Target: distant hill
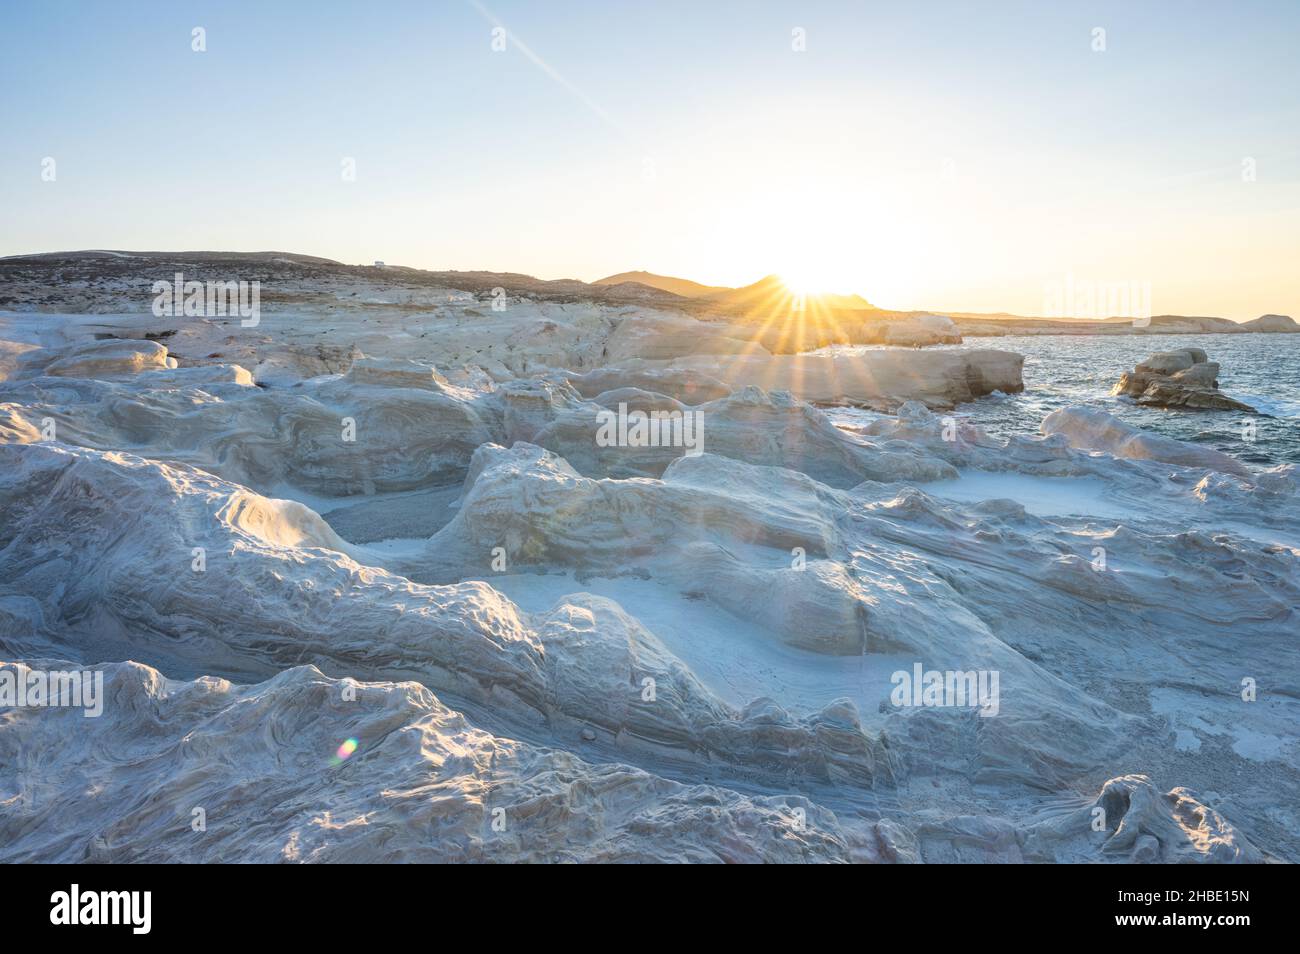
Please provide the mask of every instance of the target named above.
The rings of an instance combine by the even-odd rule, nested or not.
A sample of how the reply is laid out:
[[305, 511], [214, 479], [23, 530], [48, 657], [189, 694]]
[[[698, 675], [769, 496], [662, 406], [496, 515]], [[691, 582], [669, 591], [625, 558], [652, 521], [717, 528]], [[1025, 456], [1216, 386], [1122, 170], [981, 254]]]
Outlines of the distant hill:
[[[769, 311], [790, 306], [795, 296], [778, 275], [768, 275], [754, 283], [738, 288], [705, 285], [690, 280], [640, 271], [630, 271], [603, 278], [591, 284], [601, 286], [615, 286], [633, 283], [704, 302], [729, 310], [758, 310]], [[876, 307], [859, 295], [819, 294], [808, 298], [807, 304], [825, 310], [868, 310]]]
[[[778, 275], [769, 275], [752, 284], [736, 289], [726, 289], [707, 295], [707, 300], [725, 307], [758, 311], [788, 308], [795, 296]], [[805, 308], [819, 307], [826, 310], [874, 310], [875, 306], [859, 295], [819, 294], [806, 297]]]
[[191, 280], [255, 280], [264, 283], [263, 297], [279, 294], [311, 294], [341, 282], [364, 282], [367, 287], [386, 286], [396, 289], [452, 289], [490, 296], [499, 287], [512, 296], [525, 296], [560, 302], [594, 301], [672, 307], [691, 307], [693, 300], [634, 280], [613, 285], [594, 286], [574, 279], [545, 280], [518, 273], [479, 271], [433, 271], [393, 264], [382, 267], [345, 264], [328, 258], [277, 251], [239, 252], [205, 251], [157, 252], [100, 249], [30, 254], [0, 257], [0, 309], [31, 306], [33, 293], [41, 295], [41, 310], [53, 310], [56, 303], [70, 313], [86, 307], [87, 288], [109, 283], [121, 288], [149, 287], [155, 279], [183, 271]]
[[655, 288], [688, 298], [696, 298], [733, 290], [723, 286], [709, 286], [685, 279], [659, 275], [643, 271], [630, 271], [606, 277], [590, 283], [594, 285], [615, 285], [632, 282]]
[[501, 289], [508, 295], [557, 302], [595, 302], [677, 309], [706, 321], [769, 321], [775, 316], [801, 311], [798, 322], [778, 322], [783, 350], [790, 348], [789, 326], [797, 326], [813, 348], [837, 339], [844, 327], [864, 321], [904, 320], [936, 313], [953, 319], [962, 335], [974, 337], [1026, 334], [1157, 334], [1245, 332], [1300, 333], [1300, 325], [1288, 316], [1273, 314], [1242, 322], [1211, 316], [1156, 315], [1137, 327], [1132, 318], [1112, 317], [1098, 320], [939, 310], [900, 312], [879, 309], [859, 295], [815, 295], [800, 303], [779, 277], [772, 274], [741, 288], [719, 287], [642, 271], [620, 273], [590, 284], [574, 279], [539, 279], [525, 274], [487, 271], [436, 271], [400, 266], [349, 265], [323, 257], [280, 251], [233, 252], [196, 250], [172, 252], [89, 249], [84, 250], [0, 256], [0, 310], [76, 313], [106, 309], [129, 310], [160, 276], [169, 279], [177, 270], [194, 280], [253, 280], [263, 282], [263, 301], [308, 301], [319, 295], [335, 302], [341, 292], [353, 297], [362, 286], [367, 296], [381, 294], [385, 285], [406, 302], [441, 296], [448, 288], [486, 297]]
[[208, 251], [196, 250], [166, 252], [162, 251], [132, 251], [101, 249], [82, 250], [24, 254], [0, 257], [0, 261], [50, 261], [54, 260], [73, 261], [90, 261], [107, 259], [138, 260], [166, 259], [172, 261], [217, 262], [241, 261], [254, 262], [284, 262], [308, 265], [342, 266], [340, 262], [326, 258], [295, 253], [272, 251], [246, 252]]

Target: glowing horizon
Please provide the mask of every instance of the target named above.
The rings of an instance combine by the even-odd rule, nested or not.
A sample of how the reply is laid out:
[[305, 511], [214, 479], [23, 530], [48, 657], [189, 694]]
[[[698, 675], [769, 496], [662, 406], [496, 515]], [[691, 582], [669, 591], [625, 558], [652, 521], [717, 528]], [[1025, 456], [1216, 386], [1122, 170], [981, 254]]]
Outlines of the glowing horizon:
[[[801, 289], [859, 295], [883, 309], [1041, 314], [1053, 283], [1144, 284], [1154, 312], [1250, 319], [1267, 312], [1300, 315], [1300, 67], [1291, 50], [1300, 8], [1265, 2], [1246, 16], [1229, 8], [1189, 11], [1173, 4], [1095, 4], [1087, 11], [1011, 5], [992, 10], [759, 4], [703, 10], [558, 8], [497, 1], [442, 7], [404, 3], [388, 17], [301, 17], [297, 11], [237, 2], [197, 14], [150, 2], [123, 12], [88, 5], [71, 21], [53, 7], [12, 5], [2, 16], [0, 74], [10, 87], [42, 90], [5, 103], [6, 148], [0, 151], [0, 201], [8, 218], [0, 255], [92, 248], [274, 250], [438, 270], [492, 270], [588, 280], [635, 269], [736, 288], [776, 272]], [[191, 30], [202, 21], [207, 49], [191, 50]], [[57, 161], [57, 180], [41, 178], [45, 159]]]

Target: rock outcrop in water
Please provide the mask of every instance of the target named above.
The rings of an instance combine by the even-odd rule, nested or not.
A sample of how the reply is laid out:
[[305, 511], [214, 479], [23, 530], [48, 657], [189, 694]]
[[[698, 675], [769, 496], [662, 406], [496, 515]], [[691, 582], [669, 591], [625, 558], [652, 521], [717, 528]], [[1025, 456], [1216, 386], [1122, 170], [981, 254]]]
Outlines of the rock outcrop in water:
[[1112, 394], [1132, 396], [1138, 404], [1157, 407], [1203, 410], [1225, 410], [1255, 413], [1250, 406], [1224, 395], [1218, 388], [1219, 363], [1209, 361], [1205, 352], [1197, 348], [1187, 348], [1174, 351], [1156, 353], [1137, 366], [1133, 372], [1126, 372], [1112, 390]]

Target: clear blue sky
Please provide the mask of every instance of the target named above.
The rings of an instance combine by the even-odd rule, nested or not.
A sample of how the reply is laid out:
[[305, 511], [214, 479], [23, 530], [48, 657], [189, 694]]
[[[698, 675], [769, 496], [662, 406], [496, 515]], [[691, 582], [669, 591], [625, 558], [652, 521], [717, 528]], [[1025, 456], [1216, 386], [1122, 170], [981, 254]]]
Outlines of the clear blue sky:
[[[790, 267], [888, 306], [1039, 312], [1045, 283], [1058, 279], [1151, 282], [1155, 310], [1249, 318], [1265, 311], [1300, 312], [1300, 2], [1172, 3], [619, 3], [411, 2], [3, 2], [0, 24], [0, 255], [74, 248], [282, 250], [434, 268], [485, 268], [589, 279], [637, 267], [731, 285]], [[510, 31], [506, 52], [492, 51], [490, 13]], [[190, 50], [194, 26], [206, 28], [206, 53]], [[792, 28], [806, 29], [806, 51], [791, 50]], [[356, 182], [341, 180], [343, 158], [356, 159]], [[1106, 29], [1106, 52], [1092, 50], [1092, 28]], [[1257, 180], [1242, 182], [1242, 159], [1255, 159]], [[41, 180], [43, 158], [55, 158], [56, 181]]]

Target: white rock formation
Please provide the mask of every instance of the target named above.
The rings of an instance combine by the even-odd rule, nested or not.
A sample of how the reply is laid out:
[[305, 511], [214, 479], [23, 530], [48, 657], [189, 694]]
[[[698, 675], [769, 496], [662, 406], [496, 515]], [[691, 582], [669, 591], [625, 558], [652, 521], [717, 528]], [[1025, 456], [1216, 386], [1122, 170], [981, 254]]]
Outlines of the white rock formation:
[[994, 392], [1017, 393], [1023, 390], [1023, 356], [1007, 351], [954, 349], [935, 351], [876, 351], [762, 356], [742, 355], [721, 362], [703, 357], [678, 358], [670, 363], [671, 368], [716, 374], [733, 387], [754, 386], [770, 391], [784, 390], [805, 401], [830, 404], [847, 403], [891, 407], [909, 399], [943, 409]]
[[[231, 327], [180, 330], [162, 346], [134, 318], [0, 319], [0, 682], [50, 670], [99, 669], [106, 679], [103, 716], [87, 719], [78, 708], [8, 707], [0, 718], [0, 861], [1210, 861], [1300, 860], [1293, 812], [1300, 773], [1293, 643], [1300, 612], [1300, 485], [1293, 467], [1258, 472], [1227, 456], [1152, 437], [1080, 408], [1049, 414], [1043, 436], [999, 440], [928, 410], [1020, 384], [1018, 355], [960, 350], [793, 356], [705, 344], [679, 316], [623, 314], [605, 304], [537, 302], [504, 317], [477, 302], [441, 306], [445, 334], [424, 347], [420, 322], [369, 329], [365, 309], [343, 309], [340, 333], [272, 313], [240, 338]], [[598, 439], [600, 422], [617, 409], [700, 416], [702, 447], [617, 445]], [[991, 697], [898, 695], [898, 678], [917, 671], [997, 676]], [[873, 402], [898, 411], [857, 429], [838, 428], [807, 400]]]
[[64, 377], [105, 379], [133, 376], [143, 371], [164, 369], [177, 367], [174, 359], [169, 363], [166, 348], [158, 342], [147, 341], [97, 341], [69, 347], [52, 359], [43, 369], [45, 374]]
[[[110, 704], [103, 718], [85, 721], [75, 710], [17, 711], [0, 736], [7, 778], [0, 824], [0, 861], [121, 863], [302, 862], [370, 863], [379, 862], [890, 862], [914, 860], [898, 829], [886, 822], [841, 822], [834, 813], [797, 794], [761, 798], [714, 786], [682, 784], [618, 762], [590, 762], [575, 754], [492, 735], [477, 727], [417, 682], [364, 682], [330, 679], [309, 665], [287, 669], [265, 682], [243, 687], [215, 677], [179, 682], [137, 663], [116, 663], [104, 667]], [[346, 759], [335, 753], [350, 739], [357, 745]], [[22, 674], [30, 668], [18, 663], [6, 669]]]
[[1102, 411], [1080, 407], [1070, 407], [1056, 410], [1047, 415], [1042, 424], [1043, 434], [1063, 436], [1073, 447], [1106, 452], [1117, 457], [1159, 461], [1191, 468], [1201, 468], [1239, 476], [1248, 475], [1249, 469], [1233, 457], [1211, 449], [1189, 444], [1138, 429]]
[[922, 314], [890, 320], [865, 321], [859, 338], [863, 343], [891, 345], [905, 347], [921, 347], [939, 344], [962, 344], [962, 337], [960, 331], [952, 319], [942, 315]]

